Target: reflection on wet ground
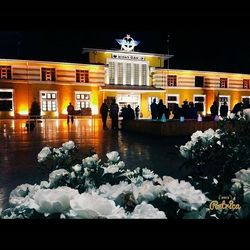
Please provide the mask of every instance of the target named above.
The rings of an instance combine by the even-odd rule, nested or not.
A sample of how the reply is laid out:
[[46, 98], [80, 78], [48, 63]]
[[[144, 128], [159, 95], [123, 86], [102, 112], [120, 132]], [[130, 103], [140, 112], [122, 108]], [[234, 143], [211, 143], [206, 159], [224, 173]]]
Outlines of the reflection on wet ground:
[[25, 125], [27, 120], [0, 120], [0, 207], [5, 205], [9, 192], [18, 185], [25, 183], [35, 184], [47, 179], [48, 173], [43, 173], [36, 167], [37, 163], [37, 155], [44, 146], [60, 147], [62, 143], [72, 139], [79, 147], [83, 157], [93, 148], [102, 160], [106, 160], [106, 153], [112, 151], [118, 151], [127, 168], [132, 169], [139, 167], [147, 167], [153, 170], [160, 175], [170, 175], [174, 177], [179, 178], [181, 174], [179, 167], [183, 161], [178, 154], [178, 150], [175, 145], [180, 146], [186, 142], [189, 138], [166, 138], [125, 132], [121, 131], [103, 130], [101, 120], [99, 119], [76, 119], [73, 125], [68, 126], [66, 120], [51, 119], [44, 121], [36, 126], [34, 131], [28, 133]]

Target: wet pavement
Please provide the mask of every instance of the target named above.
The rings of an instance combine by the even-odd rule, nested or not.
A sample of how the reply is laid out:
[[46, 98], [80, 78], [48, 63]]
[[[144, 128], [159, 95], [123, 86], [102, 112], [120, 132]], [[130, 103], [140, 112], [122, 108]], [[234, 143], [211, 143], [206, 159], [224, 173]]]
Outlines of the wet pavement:
[[[37, 183], [48, 178], [48, 173], [43, 173], [37, 167], [37, 155], [44, 146], [60, 147], [62, 143], [72, 140], [77, 144], [84, 158], [93, 148], [102, 160], [106, 160], [106, 153], [112, 151], [118, 151], [127, 168], [132, 169], [139, 167], [147, 167], [153, 170], [160, 175], [170, 175], [176, 178], [180, 178], [182, 174], [178, 167], [182, 164], [182, 160], [179, 155], [176, 146], [184, 145], [189, 138], [185, 137], [171, 138], [130, 133], [122, 131], [102, 130], [102, 124], [100, 119], [86, 119], [76, 119], [73, 125], [68, 126], [66, 120], [56, 119], [43, 120], [43, 122], [37, 125], [34, 131], [28, 132], [25, 126], [27, 120], [0, 120], [0, 208], [6, 206], [6, 202], [10, 191], [18, 185], [26, 183], [32, 184]], [[110, 128], [110, 121], [108, 121], [109, 126]]]

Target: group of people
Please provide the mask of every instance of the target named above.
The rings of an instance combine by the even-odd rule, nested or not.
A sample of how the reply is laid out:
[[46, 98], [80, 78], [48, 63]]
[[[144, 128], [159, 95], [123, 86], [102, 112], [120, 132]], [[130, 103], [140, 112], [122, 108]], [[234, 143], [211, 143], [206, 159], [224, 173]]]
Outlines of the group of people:
[[[212, 119], [215, 119], [220, 113], [220, 115], [222, 118], [226, 118], [227, 117], [229, 112], [229, 108], [227, 102], [225, 102], [219, 107], [218, 102], [214, 101], [212, 106], [210, 108], [211, 115]], [[244, 102], [240, 102], [234, 105], [234, 106], [231, 112], [232, 113], [236, 115], [240, 112], [244, 110], [245, 109], [249, 109], [250, 107], [249, 100], [245, 100]]]
[[[106, 99], [105, 99], [101, 106], [100, 110], [101, 118], [102, 116], [103, 129], [107, 129], [107, 123], [108, 113], [109, 113], [111, 120], [111, 128], [114, 130], [118, 130], [119, 128], [118, 124], [119, 116], [119, 107], [114, 98], [110, 105], [110, 107], [108, 104]], [[129, 103], [126, 107], [125, 105], [121, 110], [121, 114], [120, 115], [123, 119], [124, 120], [130, 120], [139, 119], [140, 108], [137, 106], [134, 111]]]
[[[178, 104], [174, 104], [173, 107], [172, 113], [173, 115], [173, 119], [180, 119], [181, 115], [182, 116], [186, 119], [197, 119], [198, 116], [197, 111], [197, 110], [193, 102], [184, 101], [182, 107], [180, 108]], [[160, 99], [158, 104], [156, 103], [156, 99], [153, 99], [153, 101], [151, 105], [150, 104], [151, 111], [151, 115], [153, 120], [157, 120], [155, 119], [161, 120], [164, 114], [166, 119], [169, 119], [171, 113], [168, 107], [165, 107], [167, 106], [163, 104], [163, 100], [161, 99]]]
[[157, 105], [156, 100], [154, 97], [153, 101], [150, 106], [152, 119], [154, 120], [159, 119], [159, 120], [162, 119], [163, 115], [165, 115], [165, 118], [168, 119], [169, 119], [170, 113], [169, 109], [163, 104], [163, 100], [161, 99], [160, 99], [158, 104]]

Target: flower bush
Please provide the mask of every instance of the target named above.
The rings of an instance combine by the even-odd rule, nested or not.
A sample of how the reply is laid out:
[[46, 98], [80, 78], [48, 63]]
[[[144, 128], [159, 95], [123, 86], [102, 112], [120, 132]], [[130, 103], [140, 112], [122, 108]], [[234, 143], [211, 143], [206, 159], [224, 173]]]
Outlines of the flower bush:
[[[190, 182], [195, 188], [200, 190], [211, 200], [217, 200], [219, 196], [232, 197], [234, 202], [240, 204], [241, 208], [236, 211], [219, 211], [212, 213], [209, 211], [205, 213], [205, 209], [190, 213], [185, 215], [184, 218], [191, 216], [196, 216], [200, 218], [249, 218], [250, 214], [249, 204], [250, 198], [250, 173], [249, 169], [250, 163], [250, 121], [248, 115], [250, 110], [245, 110], [242, 114], [240, 113], [225, 120], [219, 122], [220, 129], [215, 131], [211, 129], [204, 132], [198, 131], [191, 136], [191, 140], [184, 145], [180, 147], [180, 154], [185, 160], [183, 166], [188, 172], [185, 180]], [[187, 190], [184, 195], [188, 195]]]
[[[125, 169], [125, 163], [121, 160], [118, 152], [113, 152], [107, 153], [107, 161], [103, 162], [99, 159], [98, 154], [94, 154], [83, 159], [77, 159], [76, 155], [76, 147], [73, 142], [63, 143], [62, 147], [53, 149], [49, 147], [44, 148], [38, 155], [38, 160], [39, 166], [52, 171], [49, 175], [48, 181], [41, 181], [40, 185], [31, 185], [27, 184], [19, 186], [11, 192], [9, 201], [10, 207], [1, 212], [1, 218], [7, 219], [32, 218], [54, 218], [77, 219], [94, 219], [100, 218], [115, 219], [151, 219], [180, 218], [192, 211], [196, 211], [207, 206], [208, 199], [200, 190], [196, 190], [190, 183], [183, 181], [176, 180], [171, 177], [160, 177], [148, 168], [137, 168], [134, 170]], [[67, 158], [67, 163], [62, 162]]]

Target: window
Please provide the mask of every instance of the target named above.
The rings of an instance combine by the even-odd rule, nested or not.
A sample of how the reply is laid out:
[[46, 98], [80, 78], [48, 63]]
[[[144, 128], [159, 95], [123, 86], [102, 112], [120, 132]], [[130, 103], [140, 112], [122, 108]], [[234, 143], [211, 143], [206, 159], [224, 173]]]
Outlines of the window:
[[220, 112], [220, 108], [222, 104], [223, 106], [224, 102], [226, 102], [228, 106], [228, 110], [230, 111], [230, 96], [227, 95], [227, 96], [220, 95], [219, 98], [219, 114]]
[[118, 63], [118, 84], [123, 84], [123, 63]]
[[10, 80], [11, 78], [11, 66], [0, 66], [0, 79], [5, 79]]
[[243, 104], [247, 105], [248, 106], [250, 102], [250, 96], [242, 96], [241, 99]]
[[131, 84], [131, 63], [127, 63], [126, 66], [126, 84]]
[[243, 82], [243, 89], [249, 89], [249, 79], [244, 79]]
[[47, 112], [47, 111], [52, 112], [58, 111], [57, 110], [57, 93], [55, 92], [51, 92], [43, 91], [45, 92], [41, 92], [41, 99], [42, 107], [42, 111]]
[[89, 71], [87, 70], [76, 70], [76, 82], [83, 83], [88, 83], [89, 81]]
[[1, 91], [0, 89], [0, 111], [13, 111], [13, 90], [9, 89], [11, 90], [2, 89]]
[[204, 85], [204, 77], [202, 76], [195, 76], [195, 87], [201, 87], [201, 89]]
[[228, 79], [226, 78], [220, 78], [220, 88], [227, 88], [228, 86], [227, 87], [228, 83]]
[[168, 75], [167, 79], [167, 83], [169, 87], [176, 87], [177, 85], [177, 76], [175, 75]]
[[139, 85], [139, 64], [134, 64], [134, 85]]
[[142, 80], [141, 84], [144, 86], [148, 85], [147, 84], [147, 64], [142, 64], [142, 74], [141, 72], [142, 76]]
[[150, 107], [153, 102], [154, 99], [156, 99], [156, 103], [158, 104], [159, 102], [159, 98], [157, 97], [149, 97], [148, 100], [148, 111], [151, 111], [151, 107]]
[[203, 112], [204, 116], [206, 112], [205, 108], [206, 104], [206, 96], [204, 95], [194, 95], [193, 101], [196, 109], [198, 113], [199, 112]]
[[109, 62], [109, 84], [115, 84], [115, 62]]
[[56, 81], [56, 79], [55, 68], [42, 68], [42, 81]]
[[90, 93], [84, 92], [76, 92], [75, 97], [76, 106], [76, 110], [81, 110], [83, 108], [90, 108], [90, 105], [91, 97]]
[[171, 95], [167, 95], [167, 106], [170, 111], [173, 111], [175, 104], [178, 104], [179, 106], [179, 95], [175, 94]]

